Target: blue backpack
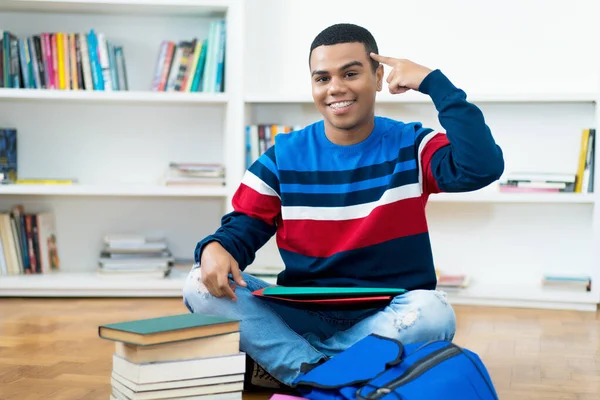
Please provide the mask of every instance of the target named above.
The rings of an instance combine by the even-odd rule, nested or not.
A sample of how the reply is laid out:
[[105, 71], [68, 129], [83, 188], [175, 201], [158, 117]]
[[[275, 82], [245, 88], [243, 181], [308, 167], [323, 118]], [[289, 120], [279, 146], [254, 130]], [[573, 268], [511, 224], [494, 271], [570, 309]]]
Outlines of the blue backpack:
[[343, 352], [298, 377], [293, 383], [294, 387], [303, 397], [316, 400], [325, 399], [347, 400], [351, 399], [368, 400], [458, 399], [498, 400], [498, 396], [488, 373], [481, 359], [474, 353], [445, 340], [405, 345], [396, 340], [373, 334], [366, 337]]

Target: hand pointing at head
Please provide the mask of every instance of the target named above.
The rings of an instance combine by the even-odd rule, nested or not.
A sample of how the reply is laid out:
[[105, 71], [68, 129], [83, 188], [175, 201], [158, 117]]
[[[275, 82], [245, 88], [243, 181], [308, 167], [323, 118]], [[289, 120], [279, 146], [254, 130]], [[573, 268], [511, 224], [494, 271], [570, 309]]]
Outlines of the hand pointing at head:
[[400, 59], [389, 57], [379, 55], [375, 53], [370, 53], [371, 58], [391, 68], [391, 70], [386, 80], [389, 86], [390, 93], [395, 94], [403, 93], [411, 89], [418, 90], [421, 83], [432, 70], [424, 66], [418, 64], [406, 59]]

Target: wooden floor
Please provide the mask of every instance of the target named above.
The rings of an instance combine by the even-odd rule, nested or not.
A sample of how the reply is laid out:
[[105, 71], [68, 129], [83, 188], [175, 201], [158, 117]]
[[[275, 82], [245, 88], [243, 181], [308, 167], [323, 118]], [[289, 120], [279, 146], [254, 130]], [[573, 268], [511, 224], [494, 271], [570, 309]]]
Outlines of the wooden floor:
[[[179, 299], [106, 299], [96, 300], [74, 299], [0, 299], [0, 400], [22, 400], [61, 399], [76, 400], [108, 399], [110, 390], [111, 355], [115, 344], [98, 338], [97, 329], [99, 324], [131, 319], [144, 318], [187, 312]], [[554, 399], [587, 400], [600, 398], [600, 325], [598, 313], [589, 313], [456, 306], [458, 327], [456, 343], [477, 352], [483, 359], [491, 374], [501, 399]], [[244, 399], [268, 399], [268, 395], [253, 395]]]

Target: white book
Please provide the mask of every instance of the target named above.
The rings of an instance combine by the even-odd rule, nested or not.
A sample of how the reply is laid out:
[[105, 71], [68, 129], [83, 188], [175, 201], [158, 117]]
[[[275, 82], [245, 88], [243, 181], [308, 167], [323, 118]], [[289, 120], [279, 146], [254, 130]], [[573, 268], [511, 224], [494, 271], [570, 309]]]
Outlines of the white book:
[[213, 395], [221, 393], [236, 392], [242, 392], [244, 383], [243, 381], [216, 384], [212, 385], [197, 386], [140, 392], [136, 392], [128, 388], [115, 379], [111, 379], [112, 387], [132, 400], [148, 400], [171, 399], [182, 397], [196, 396], [201, 395]]
[[[242, 400], [243, 396], [241, 391], [235, 392], [203, 395], [193, 396], [180, 397], [169, 399], [172, 400]], [[113, 387], [111, 395], [109, 400], [131, 400], [131, 399]]]
[[236, 374], [243, 374], [245, 371], [245, 353], [241, 352], [233, 355], [205, 358], [199, 358], [180, 361], [157, 362], [151, 363], [134, 364], [116, 354], [113, 354], [113, 371], [131, 381], [138, 384], [166, 382]]
[[110, 69], [110, 65], [109, 61], [108, 50], [105, 34], [101, 32], [97, 33], [98, 45], [98, 58], [101, 69], [101, 73], [104, 81], [104, 91], [112, 91], [113, 89], [112, 79]]
[[129, 380], [113, 371], [111, 377], [113, 379], [135, 392], [144, 392], [171, 389], [208, 385], [212, 385], [226, 383], [239, 382], [244, 380], [244, 374], [238, 374], [192, 379], [153, 383], [143, 384], [138, 384]]
[[83, 76], [83, 85], [85, 89], [89, 91], [93, 90], [93, 81], [91, 73], [91, 69], [89, 57], [89, 51], [87, 37], [86, 33], [82, 32], [79, 35], [80, 44], [81, 60]]

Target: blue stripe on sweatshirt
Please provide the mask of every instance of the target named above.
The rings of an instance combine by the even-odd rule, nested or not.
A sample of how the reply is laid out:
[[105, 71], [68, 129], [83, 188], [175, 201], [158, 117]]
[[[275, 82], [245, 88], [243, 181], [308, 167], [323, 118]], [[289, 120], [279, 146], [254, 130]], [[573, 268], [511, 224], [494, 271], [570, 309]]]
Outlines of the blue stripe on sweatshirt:
[[283, 170], [279, 166], [279, 177], [281, 184], [300, 184], [304, 185], [335, 184], [344, 184], [356, 182], [387, 176], [398, 170], [396, 164], [409, 165], [410, 162], [416, 162], [416, 154], [412, 148], [403, 148], [393, 160], [386, 161], [372, 165], [350, 170], [328, 171], [303, 171]]
[[324, 207], [338, 207], [349, 206], [373, 202], [379, 200], [386, 190], [405, 185], [410, 184], [418, 183], [418, 171], [414, 168], [413, 170], [403, 171], [393, 175], [389, 184], [372, 188], [345, 193], [291, 193], [283, 191], [281, 197], [283, 206], [301, 206]]
[[320, 193], [345, 193], [374, 188], [383, 186], [387, 186], [390, 182], [393, 174], [405, 171], [417, 169], [416, 159], [411, 161], [401, 162], [395, 165], [394, 169], [391, 174], [370, 179], [339, 184], [335, 183], [331, 184], [303, 184], [299, 183], [291, 184], [280, 183], [281, 192], [292, 193], [305, 193], [309, 194]]
[[280, 194], [280, 188], [279, 181], [275, 174], [264, 164], [263, 165], [262, 158], [261, 161], [254, 162], [249, 168], [248, 170], [255, 175], [279, 194]]
[[267, 156], [263, 156], [265, 157], [260, 157], [258, 161], [262, 163], [268, 170], [272, 172], [275, 177], [279, 180], [279, 173], [277, 167], [271, 158]]

